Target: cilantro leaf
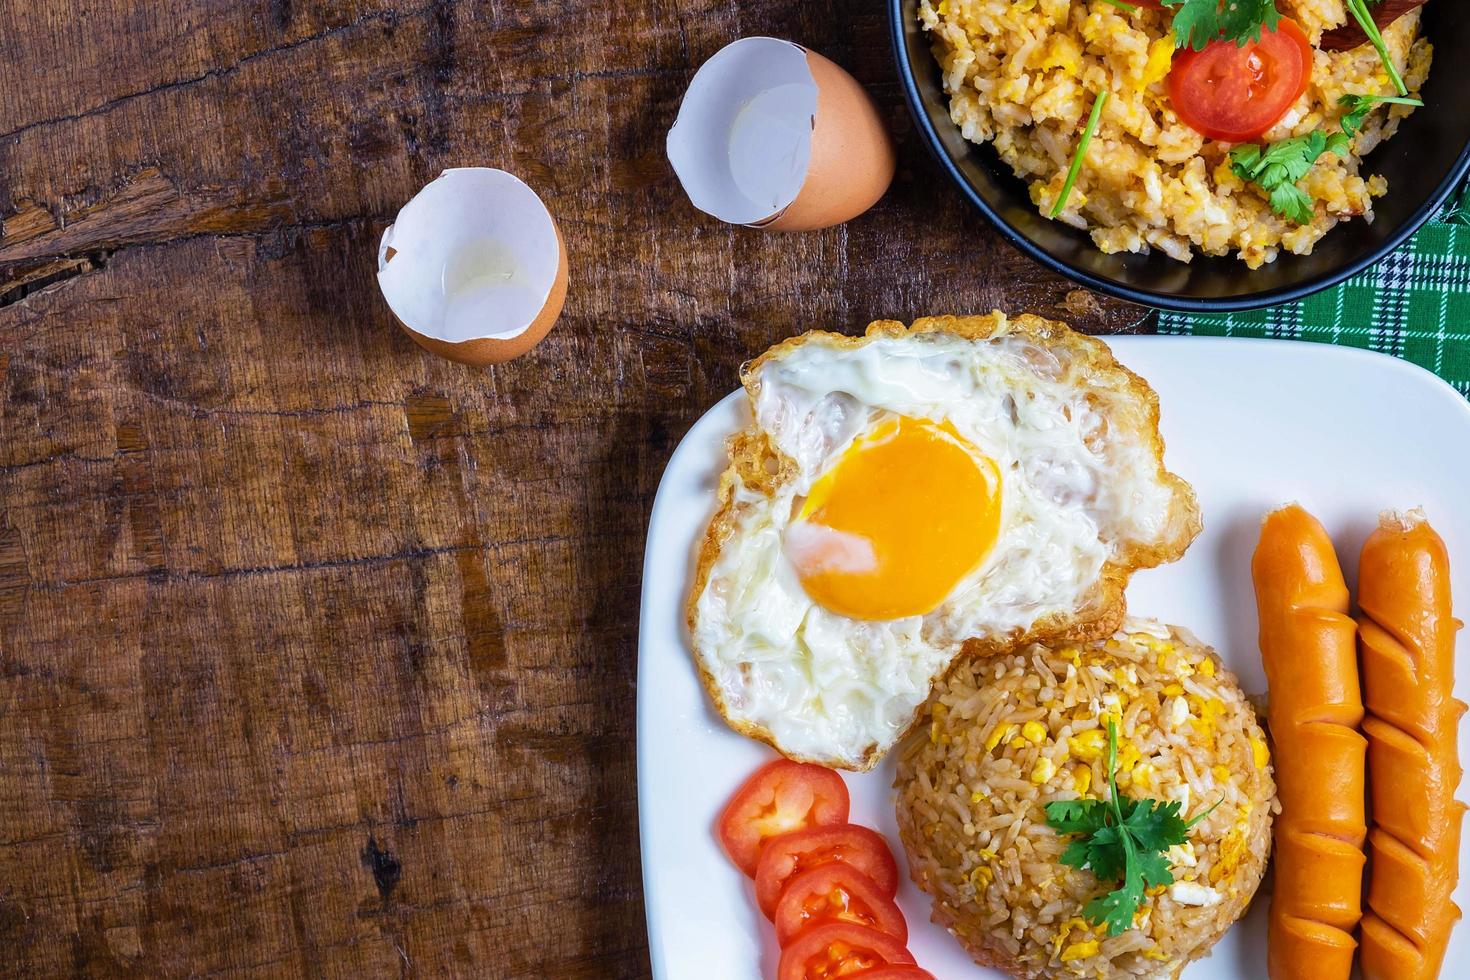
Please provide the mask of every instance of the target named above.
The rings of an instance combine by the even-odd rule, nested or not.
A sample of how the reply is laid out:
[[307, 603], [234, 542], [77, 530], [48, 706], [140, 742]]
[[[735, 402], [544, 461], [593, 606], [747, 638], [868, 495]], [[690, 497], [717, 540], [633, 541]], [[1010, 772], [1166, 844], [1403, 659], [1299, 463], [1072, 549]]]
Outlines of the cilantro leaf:
[[1087, 869], [1089, 862], [1090, 837], [1077, 839], [1070, 842], [1060, 857], [1060, 862], [1068, 866], [1081, 870]]
[[1347, 135], [1355, 135], [1366, 120], [1368, 114], [1374, 106], [1373, 98], [1369, 96], [1346, 94], [1339, 99], [1339, 104], [1343, 106], [1348, 110], [1340, 119], [1341, 128]]
[[1174, 880], [1168, 861], [1164, 854], [1143, 852], [1139, 854], [1137, 869], [1145, 888], [1171, 885]]
[[1046, 804], [1047, 825], [1059, 833], [1069, 833], [1090, 834], [1104, 826], [1108, 804], [1102, 800], [1092, 799], [1080, 799], [1078, 800], [1054, 801]]
[[1131, 816], [1134, 810], [1145, 801], [1140, 801], [1127, 797], [1119, 797], [1118, 802], [1121, 819], [1125, 824]]
[[1095, 924], [1105, 925], [1109, 936], [1117, 936], [1131, 927], [1134, 915], [1143, 897], [1143, 887], [1141, 878], [1131, 875], [1118, 889], [1089, 901], [1083, 910], [1084, 917]]
[[1127, 847], [1124, 842], [1125, 833], [1119, 826], [1108, 826], [1095, 833], [1088, 841], [1088, 869], [1100, 880], [1111, 880], [1124, 877], [1127, 870]]
[[1172, 28], [1178, 48], [1188, 46], [1198, 51], [1213, 41], [1222, 39], [1232, 41], [1238, 46], [1242, 46], [1248, 41], [1259, 41], [1263, 29], [1275, 30], [1281, 16], [1276, 7], [1275, 0], [1162, 0], [1165, 6], [1174, 10]]
[[1260, 169], [1258, 165], [1265, 149], [1258, 144], [1248, 143], [1237, 146], [1231, 151], [1232, 171], [1244, 180], [1254, 180]]
[[1123, 826], [1131, 833], [1141, 849], [1149, 851], [1164, 851], [1187, 840], [1188, 827], [1179, 815], [1180, 801], [1155, 802], [1147, 801], [1134, 809], [1125, 820]]
[[1282, 183], [1270, 190], [1268, 199], [1271, 209], [1296, 224], [1301, 225], [1309, 224], [1315, 215], [1315, 209], [1313, 199], [1293, 183]]

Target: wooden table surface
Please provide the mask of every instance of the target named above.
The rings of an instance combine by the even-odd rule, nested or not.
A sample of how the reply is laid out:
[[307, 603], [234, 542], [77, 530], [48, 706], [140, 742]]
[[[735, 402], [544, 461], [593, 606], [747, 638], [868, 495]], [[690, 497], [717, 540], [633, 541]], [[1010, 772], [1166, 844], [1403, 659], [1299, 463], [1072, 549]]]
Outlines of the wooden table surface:
[[[1148, 329], [1147, 312], [1075, 290], [1004, 244], [944, 181], [914, 134], [900, 99], [880, 0], [499, 0], [408, 4], [373, 0], [0, 0], [0, 715], [0, 972], [23, 977], [634, 977], [648, 975], [635, 803], [635, 653], [644, 527], [663, 464], [690, 423], [737, 383], [738, 364], [794, 331], [943, 312], [1037, 310], [1092, 330]], [[693, 210], [674, 181], [662, 145], [692, 70], [731, 39], [758, 33], [798, 39], [842, 63], [875, 93], [900, 144], [900, 177], [879, 207], [843, 228], [789, 237], [721, 226]], [[562, 322], [533, 353], [507, 366], [476, 371], [426, 356], [396, 329], [374, 283], [376, 240], [399, 206], [443, 167], [492, 165], [516, 172], [541, 192], [566, 234], [573, 283]]]

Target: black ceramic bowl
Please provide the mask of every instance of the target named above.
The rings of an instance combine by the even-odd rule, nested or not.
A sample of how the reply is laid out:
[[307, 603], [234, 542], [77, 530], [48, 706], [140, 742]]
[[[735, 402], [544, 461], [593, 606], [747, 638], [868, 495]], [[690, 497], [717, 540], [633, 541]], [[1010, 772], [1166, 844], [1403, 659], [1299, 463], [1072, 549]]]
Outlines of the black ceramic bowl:
[[1192, 263], [1179, 263], [1156, 250], [1147, 255], [1103, 254], [1086, 233], [1042, 217], [1029, 199], [1026, 187], [990, 148], [966, 142], [950, 118], [939, 69], [916, 15], [918, 0], [889, 0], [891, 31], [899, 73], [920, 134], [955, 184], [1016, 246], [1042, 264], [1096, 290], [1137, 303], [1179, 311], [1226, 311], [1259, 307], [1297, 299], [1337, 283], [1364, 269], [1394, 249], [1435, 213], [1470, 168], [1470, 70], [1456, 64], [1460, 52], [1470, 51], [1470, 19], [1457, 2], [1430, 0], [1423, 9], [1422, 29], [1433, 45], [1436, 56], [1421, 94], [1426, 104], [1401, 123], [1398, 133], [1366, 157], [1363, 172], [1382, 174], [1388, 181], [1388, 193], [1375, 201], [1375, 221], [1345, 221], [1317, 242], [1311, 256], [1297, 256], [1283, 251], [1276, 260], [1253, 272], [1236, 258], [1195, 255]]

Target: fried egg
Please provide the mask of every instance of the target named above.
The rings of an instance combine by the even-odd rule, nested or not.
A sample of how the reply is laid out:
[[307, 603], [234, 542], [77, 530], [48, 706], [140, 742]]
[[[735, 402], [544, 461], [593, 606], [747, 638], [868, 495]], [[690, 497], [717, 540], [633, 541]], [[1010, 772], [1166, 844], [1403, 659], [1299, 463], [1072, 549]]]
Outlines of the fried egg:
[[1156, 397], [1147, 384], [1117, 363], [1103, 343], [1048, 320], [995, 315], [921, 319], [911, 327], [880, 320], [861, 339], [815, 331], [777, 345], [741, 371], [752, 419], [730, 442], [731, 463], [720, 480], [718, 508], [702, 546], [688, 609], [693, 652], [705, 685], [729, 725], [797, 759], [857, 770], [871, 768], [911, 723], [935, 681], [961, 651], [979, 656], [1021, 643], [1088, 639], [1113, 633], [1124, 614], [1123, 590], [1131, 571], [1178, 558], [1201, 527], [1192, 488], [1163, 468]]

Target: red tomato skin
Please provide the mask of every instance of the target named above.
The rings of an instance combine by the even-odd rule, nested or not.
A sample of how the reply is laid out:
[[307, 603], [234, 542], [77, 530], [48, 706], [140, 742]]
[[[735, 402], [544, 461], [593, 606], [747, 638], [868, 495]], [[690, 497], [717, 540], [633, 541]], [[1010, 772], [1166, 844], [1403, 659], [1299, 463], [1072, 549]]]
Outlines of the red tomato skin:
[[794, 831], [771, 839], [761, 851], [755, 876], [757, 903], [768, 919], [773, 916], [781, 894], [792, 876], [807, 868], [833, 861], [842, 861], [852, 865], [869, 877], [882, 895], [891, 899], [896, 893], [898, 881], [897, 866], [884, 838], [871, 829], [853, 823]]
[[[1281, 18], [1275, 31], [1262, 31], [1261, 40], [1238, 47], [1230, 40], [1213, 41], [1200, 51], [1184, 48], [1175, 53], [1168, 77], [1168, 89], [1173, 109], [1182, 121], [1208, 138], [1235, 143], [1252, 141], [1275, 125], [1305, 91], [1311, 79], [1312, 47], [1298, 24], [1287, 16]], [[1270, 70], [1270, 85], [1261, 96], [1240, 100], [1238, 92], [1223, 92], [1222, 81], [1239, 82], [1244, 75], [1260, 76], [1250, 65], [1254, 57], [1261, 71]]]
[[[796, 829], [843, 824], [848, 820], [850, 804], [848, 791], [840, 775], [824, 767], [778, 759], [761, 767], [736, 791], [722, 813], [717, 825], [717, 835], [731, 860], [746, 876], [753, 877], [762, 845], [770, 838]], [[796, 808], [789, 814], [782, 813], [780, 804], [784, 800]], [[765, 809], [775, 810], [774, 815], [762, 816]], [[771, 828], [762, 828], [762, 821], [773, 824]]]
[[[887, 934], [852, 923], [822, 923], [800, 933], [782, 950], [778, 968], [778, 980], [834, 980], [839, 977], [847, 979], [878, 967], [893, 965], [912, 965], [915, 961], [903, 944]], [[844, 956], [835, 964], [836, 972], [810, 972], [813, 961], [824, 954], [835, 943], [855, 947], [856, 956]], [[849, 968], [857, 957], [875, 962], [857, 969], [843, 969], [844, 961]]]
[[902, 965], [891, 965], [878, 967], [851, 975], [845, 980], [935, 980], [932, 974], [916, 966]]
[[[889, 934], [903, 944], [908, 939], [908, 928], [902, 913], [892, 899], [882, 894], [871, 878], [844, 862], [830, 862], [810, 868], [791, 877], [781, 892], [773, 917], [778, 942], [784, 947], [798, 933], [823, 921], [853, 921]], [[808, 918], [804, 907], [809, 899], [820, 900], [838, 888], [847, 893], [850, 905], [856, 904], [863, 912], [820, 911]]]

